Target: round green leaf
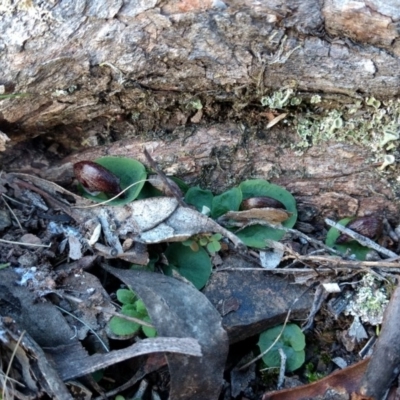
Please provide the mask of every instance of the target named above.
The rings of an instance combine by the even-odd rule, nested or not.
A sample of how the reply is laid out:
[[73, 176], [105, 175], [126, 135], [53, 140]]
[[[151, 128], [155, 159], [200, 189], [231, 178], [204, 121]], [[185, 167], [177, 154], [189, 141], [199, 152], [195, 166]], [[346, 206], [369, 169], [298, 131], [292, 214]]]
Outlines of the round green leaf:
[[185, 246], [180, 243], [171, 243], [165, 253], [166, 256], [170, 265], [165, 270], [166, 274], [171, 275], [172, 273], [171, 269], [174, 266], [180, 274], [191, 282], [197, 289], [201, 289], [207, 282], [210, 276], [212, 267], [210, 258], [206, 251], [202, 248], [195, 252], [189, 247]]
[[235, 187], [213, 198], [211, 212], [212, 218], [216, 219], [217, 218], [229, 211], [238, 211], [242, 200], [242, 193], [239, 188]]
[[147, 309], [144, 303], [141, 299], [140, 299], [135, 302], [135, 305], [137, 312], [141, 315], [141, 319], [145, 319], [143, 317], [148, 315]]
[[[363, 246], [356, 241], [352, 241], [348, 243], [340, 244], [335, 243], [338, 237], [342, 233], [335, 228], [331, 227], [328, 232], [325, 243], [326, 245], [339, 251], [340, 253], [349, 255], [354, 254], [357, 259], [361, 261], [364, 261], [370, 249], [364, 246]], [[345, 226], [355, 218], [344, 218], [337, 223]]]
[[[281, 359], [279, 353], [279, 348], [282, 348], [287, 357], [287, 362], [286, 367], [290, 372], [298, 368], [304, 363], [305, 355], [304, 349], [305, 347], [305, 336], [298, 326], [294, 324], [287, 324], [279, 339], [272, 349], [268, 353], [263, 356], [263, 361], [270, 367], [276, 367], [280, 366]], [[282, 330], [282, 325], [270, 329], [260, 334], [258, 345], [262, 353], [271, 346]]]
[[[253, 197], [266, 196], [273, 198], [279, 201], [285, 206], [286, 210], [292, 213], [291, 217], [282, 223], [282, 225], [288, 228], [292, 228], [295, 224], [297, 219], [297, 211], [296, 202], [292, 194], [285, 189], [279, 186], [262, 179], [255, 179], [253, 180], [246, 180], [239, 185], [243, 195], [243, 200]], [[237, 236], [248, 246], [258, 248], [266, 248], [266, 239], [277, 241], [281, 240], [285, 233], [283, 230], [281, 230], [260, 225], [252, 225], [237, 232]]]
[[[157, 332], [155, 328], [151, 328], [143, 325], [142, 328], [143, 332], [145, 335], [145, 336], [150, 338], [155, 337], [157, 336]], [[150, 317], [147, 316], [143, 318], [144, 321], [150, 323], [150, 324], [152, 323]]]
[[284, 231], [280, 230], [276, 228], [268, 227], [260, 225], [252, 225], [247, 227], [236, 233], [237, 236], [244, 242], [246, 246], [263, 249], [266, 248], [266, 239], [278, 241], [281, 240], [284, 235]]
[[[120, 317], [115, 316], [110, 319], [109, 326], [110, 330], [115, 334], [121, 336], [127, 336], [136, 333], [140, 330], [141, 325], [132, 321], [128, 321]], [[140, 314], [135, 309], [134, 305], [127, 305], [122, 307], [122, 313], [128, 316], [140, 318]]]
[[212, 254], [214, 254], [220, 250], [221, 250], [221, 246], [219, 242], [217, 241], [212, 241], [207, 244], [207, 250]]
[[214, 241], [218, 241], [222, 239], [223, 237], [223, 235], [219, 233], [216, 233], [212, 235], [211, 238]]
[[291, 372], [299, 368], [304, 364], [305, 358], [305, 350], [296, 351], [292, 348], [281, 344], [277, 344], [262, 358], [265, 364], [269, 367], [279, 367], [281, 364], [281, 358], [279, 352], [279, 348], [282, 348], [287, 358], [286, 361], [286, 369]]
[[118, 301], [123, 304], [133, 304], [137, 298], [135, 294], [131, 290], [127, 289], [118, 289], [116, 293]]
[[209, 242], [209, 238], [207, 237], [201, 237], [199, 240], [199, 244], [202, 246], [206, 246]]
[[[120, 180], [120, 185], [123, 190], [133, 183], [138, 181], [138, 184], [133, 186], [126, 192], [124, 197], [120, 197], [108, 203], [110, 205], [123, 205], [131, 202], [137, 198], [144, 184], [147, 174], [144, 166], [139, 161], [132, 159], [121, 157], [115, 157], [107, 156], [95, 160], [95, 162], [103, 166], [117, 176]], [[100, 202], [108, 199], [109, 197], [103, 193], [96, 196], [90, 195], [81, 188], [82, 196], [98, 202]]]
[[185, 202], [196, 207], [197, 211], [202, 212], [203, 206], [207, 206], [211, 210], [213, 198], [213, 195], [211, 191], [202, 189], [198, 186], [192, 187], [186, 192], [185, 198]]

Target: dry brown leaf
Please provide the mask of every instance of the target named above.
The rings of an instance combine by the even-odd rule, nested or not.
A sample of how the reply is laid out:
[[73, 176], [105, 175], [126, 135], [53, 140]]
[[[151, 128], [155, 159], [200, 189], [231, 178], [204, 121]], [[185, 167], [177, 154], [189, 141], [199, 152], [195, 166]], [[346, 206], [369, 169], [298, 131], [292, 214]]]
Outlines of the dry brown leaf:
[[369, 359], [365, 359], [357, 363], [342, 370], [339, 370], [316, 382], [294, 388], [266, 393], [261, 400], [306, 400], [313, 398], [323, 399], [325, 394], [329, 391], [331, 393], [336, 395], [338, 399], [344, 399], [355, 398], [359, 384], [369, 363]]
[[286, 220], [290, 217], [291, 213], [281, 209], [271, 208], [253, 208], [253, 209], [242, 211], [230, 211], [222, 216], [225, 219], [229, 219], [241, 222], [249, 222], [253, 220], [259, 220], [267, 222], [273, 224], [277, 224], [282, 222]]

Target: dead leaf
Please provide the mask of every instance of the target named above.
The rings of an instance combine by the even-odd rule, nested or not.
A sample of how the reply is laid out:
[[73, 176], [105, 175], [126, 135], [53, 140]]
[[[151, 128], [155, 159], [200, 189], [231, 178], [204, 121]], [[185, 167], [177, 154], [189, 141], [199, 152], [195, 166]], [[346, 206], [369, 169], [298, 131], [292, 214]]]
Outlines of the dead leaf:
[[[114, 257], [123, 258], [123, 251], [120, 241], [132, 236], [136, 241], [148, 244], [155, 243], [177, 241], [183, 241], [194, 235], [202, 233], [219, 233], [228, 238], [238, 247], [244, 246], [239, 238], [213, 220], [193, 209], [179, 205], [177, 199], [168, 197], [158, 197], [135, 201], [120, 207], [104, 205], [88, 208], [83, 207], [93, 206], [93, 203], [53, 183], [31, 175], [13, 173], [8, 176], [15, 179], [16, 183], [21, 186], [35, 191], [41, 195], [54, 206], [61, 209], [82, 225], [90, 220], [100, 221], [109, 246], [117, 251]], [[67, 203], [66, 199], [74, 200], [74, 204]], [[129, 261], [134, 262], [130, 256]], [[115, 225], [115, 229], [109, 228]]]
[[77, 260], [81, 258], [82, 258], [81, 244], [79, 240], [76, 236], [71, 235], [68, 237], [69, 251], [69, 257], [73, 260]]
[[269, 129], [275, 125], [283, 119], [289, 114], [285, 113], [284, 113], [279, 115], [274, 118], [267, 124], [266, 129]]
[[201, 108], [200, 110], [199, 110], [190, 118], [191, 122], [195, 124], [200, 122], [202, 118], [203, 114], [203, 112]]
[[46, 349], [46, 356], [52, 360], [61, 378], [66, 381], [80, 377], [94, 372], [100, 369], [105, 368], [128, 359], [142, 355], [162, 352], [183, 354], [198, 359], [202, 354], [200, 345], [195, 339], [187, 338], [157, 337], [158, 338], [146, 339], [120, 350], [115, 350], [105, 354], [97, 353], [90, 356], [80, 343], [72, 345], [65, 345], [50, 349]]
[[222, 218], [228, 220], [230, 219], [235, 221], [244, 222], [249, 222], [253, 220], [259, 220], [267, 222], [273, 224], [278, 224], [288, 219], [292, 214], [282, 209], [272, 208], [253, 208], [253, 209], [241, 211], [230, 211], [223, 215]]
[[[312, 304], [313, 298], [312, 292], [305, 286], [291, 284], [287, 278], [269, 274], [264, 270], [245, 270], [253, 265], [245, 261], [238, 256], [224, 257], [224, 265], [232, 270], [215, 272], [202, 292], [218, 310], [223, 313], [223, 326], [228, 333], [230, 344], [244, 340], [278, 324], [283, 323], [289, 309], [292, 311], [291, 318], [302, 320], [306, 317]], [[234, 310], [228, 308], [232, 298], [241, 304]]]
[[33, 234], [28, 233], [23, 235], [22, 235], [19, 240], [20, 243], [25, 243], [28, 245], [32, 244], [35, 245], [41, 245], [42, 243], [41, 239], [37, 236]]
[[214, 400], [218, 399], [222, 386], [224, 369], [228, 350], [228, 340], [227, 335], [221, 324], [221, 317], [204, 295], [192, 286], [170, 277], [162, 275], [140, 271], [116, 269], [106, 266], [102, 266], [108, 271], [120, 279], [136, 293], [144, 302], [154, 325], [159, 335], [169, 337], [187, 337], [197, 339], [201, 346], [203, 356], [199, 358], [175, 354], [166, 354], [170, 370], [171, 382], [170, 398], [176, 400]]
[[[25, 385], [23, 389], [23, 394], [18, 392], [20, 384], [13, 388], [13, 397], [23, 399], [30, 398], [36, 398], [43, 397], [44, 393], [50, 398], [56, 398], [60, 400], [72, 400], [73, 398], [60, 378], [52, 365], [46, 357], [41, 347], [31, 337], [28, 332], [25, 332], [23, 338], [19, 343], [18, 353], [16, 357], [20, 364]], [[0, 346], [0, 350], [3, 350], [3, 346], [8, 348], [11, 353], [17, 344], [21, 333], [21, 326], [15, 322], [12, 318], [6, 317], [0, 317]], [[32, 389], [33, 393], [27, 390]]]
[[365, 359], [343, 370], [339, 370], [316, 382], [298, 387], [294, 388], [271, 392], [264, 394], [262, 400], [297, 400], [320, 399], [324, 399], [324, 395], [328, 392], [333, 395], [336, 395], [335, 399], [353, 399], [361, 379], [366, 369], [370, 359]]

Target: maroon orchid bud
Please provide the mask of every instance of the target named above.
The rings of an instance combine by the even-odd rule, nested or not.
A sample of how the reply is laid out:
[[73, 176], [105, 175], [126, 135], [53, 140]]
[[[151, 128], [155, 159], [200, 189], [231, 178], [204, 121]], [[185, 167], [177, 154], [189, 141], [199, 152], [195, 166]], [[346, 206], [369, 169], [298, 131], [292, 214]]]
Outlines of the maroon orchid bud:
[[82, 161], [74, 164], [74, 173], [76, 178], [85, 190], [94, 195], [99, 192], [103, 192], [108, 194], [115, 195], [121, 192], [120, 179], [107, 169], [97, 163], [89, 161]]

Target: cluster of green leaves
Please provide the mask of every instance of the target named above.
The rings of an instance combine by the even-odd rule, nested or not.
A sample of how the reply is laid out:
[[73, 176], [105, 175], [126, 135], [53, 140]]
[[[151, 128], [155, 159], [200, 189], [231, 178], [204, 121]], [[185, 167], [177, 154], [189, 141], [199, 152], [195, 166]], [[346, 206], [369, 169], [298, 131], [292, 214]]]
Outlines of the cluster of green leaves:
[[311, 363], [307, 363], [305, 366], [305, 376], [307, 379], [309, 383], [315, 382], [325, 377], [325, 374], [324, 374], [315, 370], [315, 366]]
[[[121, 313], [127, 316], [137, 318], [151, 324], [151, 320], [149, 316], [146, 308], [142, 300], [138, 298], [132, 290], [128, 289], [120, 289], [116, 292], [118, 301], [122, 304]], [[115, 334], [121, 336], [130, 336], [138, 333], [141, 331], [148, 337], [155, 337], [157, 333], [155, 329], [132, 321], [127, 320], [117, 316], [113, 316], [109, 323], [110, 330]]]
[[[204, 190], [197, 186], [189, 188], [179, 179], [173, 178], [185, 194], [185, 203], [195, 206], [198, 211], [217, 219], [229, 211], [239, 211], [242, 201], [251, 197], [266, 196], [280, 201], [291, 214], [290, 218], [283, 222], [283, 226], [291, 228], [295, 224], [297, 217], [296, 201], [291, 194], [280, 186], [272, 184], [263, 179], [246, 180], [236, 187], [230, 189], [218, 195], [214, 195], [210, 190]], [[192, 238], [182, 243], [173, 243], [169, 245], [165, 253], [169, 263], [164, 269], [165, 274], [171, 275], [174, 270], [193, 283], [200, 290], [206, 283], [211, 273], [211, 265], [210, 254], [213, 255], [221, 249], [222, 234], [209, 234]], [[163, 194], [145, 183], [147, 175], [145, 167], [137, 160], [121, 157], [103, 157], [94, 161], [116, 175], [120, 180], [121, 189], [125, 189], [135, 183], [137, 183], [128, 189], [124, 197], [113, 200], [108, 204], [119, 206], [129, 203], [136, 199], [158, 196]], [[258, 248], [265, 248], [268, 239], [279, 241], [283, 236], [285, 232], [279, 229], [260, 225], [251, 225], [237, 232], [237, 236], [248, 246]], [[106, 195], [102, 193], [94, 197], [82, 190], [82, 195], [95, 201], [103, 201], [107, 199]], [[236, 227], [232, 227], [233, 232], [238, 229]]]
[[279, 353], [279, 349], [282, 349], [287, 357], [286, 362], [286, 371], [293, 371], [301, 367], [305, 360], [305, 336], [298, 326], [294, 324], [287, 324], [282, 332], [283, 324], [267, 330], [260, 334], [258, 345], [261, 353], [265, 352], [275, 341], [280, 334], [279, 340], [275, 344], [262, 358], [267, 367], [280, 367], [281, 363], [281, 358]]
[[[185, 196], [185, 202], [195, 207], [198, 211], [217, 219], [229, 211], [239, 211], [242, 201], [251, 197], [266, 196], [279, 200], [291, 214], [290, 218], [283, 222], [283, 226], [293, 227], [297, 219], [297, 210], [295, 200], [291, 194], [281, 187], [260, 179], [243, 181], [239, 186], [230, 189], [216, 196], [209, 190], [203, 189], [197, 186], [187, 189]], [[165, 253], [170, 264], [163, 269], [166, 274], [171, 275], [174, 270], [193, 283], [196, 288], [201, 289], [207, 282], [211, 273], [212, 265], [209, 253], [213, 255], [221, 249], [220, 241], [223, 235], [217, 234], [211, 234], [194, 237], [182, 243], [171, 243]], [[237, 236], [248, 246], [258, 248], [266, 248], [267, 239], [280, 240], [285, 232], [281, 229], [258, 225], [251, 225], [237, 232]]]
[[214, 234], [205, 234], [197, 236], [182, 242], [183, 245], [188, 246], [195, 252], [199, 250], [201, 246], [206, 248], [209, 253], [213, 255], [221, 250], [221, 246], [220, 241], [223, 236], [219, 233]]
[[[337, 238], [340, 236], [341, 232], [335, 228], [332, 227], [328, 232], [325, 242], [326, 245], [339, 251], [340, 253], [349, 255], [354, 255], [358, 260], [363, 261], [366, 257], [370, 249], [358, 243], [357, 241], [353, 240], [347, 243], [341, 244], [336, 243]], [[345, 218], [337, 222], [341, 225], [345, 226], [351, 222], [355, 218]]]
[[[238, 186], [228, 190], [216, 196], [213, 195], [211, 191], [202, 189], [198, 186], [190, 188], [186, 193], [185, 200], [188, 204], [195, 206], [198, 211], [203, 212], [208, 210], [208, 214], [215, 220], [229, 211], [239, 211], [242, 201], [252, 197], [266, 196], [280, 201], [291, 214], [290, 218], [283, 222], [282, 225], [289, 228], [293, 227], [297, 219], [297, 213], [296, 202], [293, 196], [286, 189], [262, 179], [245, 180]], [[266, 248], [266, 241], [271, 240], [280, 241], [286, 232], [278, 228], [273, 228], [257, 224], [259, 225], [252, 225], [240, 230], [237, 235], [247, 246], [257, 248]]]

